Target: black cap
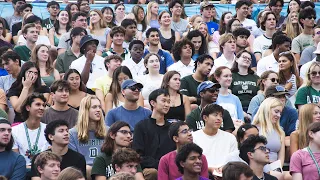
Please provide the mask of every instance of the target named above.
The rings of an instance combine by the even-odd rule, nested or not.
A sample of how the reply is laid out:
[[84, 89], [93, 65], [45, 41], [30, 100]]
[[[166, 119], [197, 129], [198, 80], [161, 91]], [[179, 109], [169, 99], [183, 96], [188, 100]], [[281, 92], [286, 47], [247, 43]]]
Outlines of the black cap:
[[84, 48], [86, 44], [87, 43], [92, 41], [95, 42], [95, 43], [98, 47], [99, 42], [96, 38], [95, 40], [91, 35], [87, 35], [83, 37], [82, 38], [80, 41], [80, 51], [83, 55], [84, 53]]

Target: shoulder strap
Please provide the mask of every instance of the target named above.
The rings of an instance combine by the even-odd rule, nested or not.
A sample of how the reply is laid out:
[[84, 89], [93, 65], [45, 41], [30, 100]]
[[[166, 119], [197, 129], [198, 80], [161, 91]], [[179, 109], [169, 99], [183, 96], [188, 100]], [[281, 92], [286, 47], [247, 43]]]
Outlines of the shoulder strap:
[[183, 104], [183, 94], [180, 94], [181, 104], [182, 106]]

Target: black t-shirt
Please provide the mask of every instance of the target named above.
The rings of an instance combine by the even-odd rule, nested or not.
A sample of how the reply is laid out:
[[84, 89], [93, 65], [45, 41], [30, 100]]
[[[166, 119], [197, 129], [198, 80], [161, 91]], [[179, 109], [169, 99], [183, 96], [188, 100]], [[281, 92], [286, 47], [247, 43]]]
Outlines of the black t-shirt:
[[21, 31], [22, 26], [22, 22], [19, 22], [15, 24], [12, 26], [12, 36], [17, 36], [17, 35], [19, 31], [20, 29]]
[[[264, 180], [279, 180], [277, 178], [273, 176], [266, 173], [264, 173]], [[254, 174], [253, 180], [262, 180], [260, 179], [255, 175]]]
[[[85, 157], [81, 154], [77, 152], [76, 152], [69, 148], [67, 153], [66, 154], [62, 156], [62, 161], [60, 165], [61, 171], [66, 168], [69, 167], [74, 167], [80, 170], [84, 175], [86, 178], [86, 164]], [[36, 154], [32, 160], [31, 165], [31, 177], [39, 177], [39, 173], [37, 169], [34, 164], [34, 162], [36, 158], [39, 154]], [[51, 151], [51, 149], [49, 149], [46, 151]]]

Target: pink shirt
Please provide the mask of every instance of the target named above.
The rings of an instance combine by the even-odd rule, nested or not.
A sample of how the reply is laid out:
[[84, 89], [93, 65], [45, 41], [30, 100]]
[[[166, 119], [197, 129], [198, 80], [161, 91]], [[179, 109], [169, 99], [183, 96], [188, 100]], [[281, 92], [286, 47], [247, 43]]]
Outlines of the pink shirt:
[[[318, 180], [319, 178], [319, 176], [317, 168], [314, 162], [306, 148], [305, 149], [299, 150], [294, 153], [291, 158], [290, 163], [290, 174], [297, 173], [301, 173], [303, 177], [303, 179], [310, 180]], [[313, 154], [319, 165], [320, 165], [320, 153], [313, 153]]]
[[[161, 180], [173, 180], [178, 178], [182, 176], [182, 175], [179, 171], [177, 166], [175, 162], [175, 160], [177, 153], [176, 151], [172, 151], [161, 157], [158, 168], [158, 179]], [[205, 155], [202, 155], [202, 170], [200, 176], [207, 178], [208, 178], [208, 164]]]

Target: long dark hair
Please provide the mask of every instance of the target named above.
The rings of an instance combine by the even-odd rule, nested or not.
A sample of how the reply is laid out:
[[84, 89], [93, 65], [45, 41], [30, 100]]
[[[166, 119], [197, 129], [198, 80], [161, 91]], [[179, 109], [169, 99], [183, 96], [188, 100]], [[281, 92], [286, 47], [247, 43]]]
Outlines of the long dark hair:
[[200, 35], [202, 42], [201, 47], [199, 49], [199, 55], [206, 54], [207, 52], [207, 47], [206, 40], [203, 34], [198, 30], [192, 30], [194, 31], [190, 31], [187, 35], [186, 38], [190, 40], [191, 42], [192, 38], [197, 37], [199, 37]]
[[231, 29], [233, 22], [238, 21], [240, 22], [240, 20], [234, 18], [230, 20], [229, 21], [226, 26], [226, 30], [225, 33], [232, 33], [231, 30]]
[[115, 140], [110, 136], [115, 135], [116, 135], [120, 128], [127, 126], [130, 130], [130, 125], [127, 123], [123, 121], [118, 121], [114, 123], [110, 126], [110, 127], [105, 138], [104, 144], [103, 144], [101, 148], [101, 152], [104, 152], [107, 156], [111, 156], [113, 153], [115, 146]]
[[80, 9], [78, 5], [79, 4], [73, 3], [69, 3], [65, 8], [66, 12], [67, 11], [69, 15], [69, 21], [70, 23], [72, 18], [71, 9], [73, 5], [77, 6], [77, 7], [80, 12]]
[[[231, 72], [234, 73], [238, 73], [239, 71], [239, 66], [237, 61], [234, 61], [233, 67], [231, 68]], [[241, 51], [236, 54], [236, 58], [239, 59], [243, 53], [247, 53], [252, 57], [251, 53], [250, 52], [246, 50], [243, 50]], [[248, 74], [254, 74], [254, 71], [250, 68], [252, 67], [248, 67]]]
[[[137, 24], [139, 23], [138, 20], [138, 16], [139, 10], [143, 10], [144, 14], [145, 14], [145, 12], [142, 6], [138, 5], [135, 5], [132, 9], [132, 13], [133, 13], [137, 22]], [[142, 26], [142, 32], [143, 32], [147, 29], [146, 16], [147, 15], [144, 15], [144, 17], [142, 21], [140, 23]]]
[[119, 67], [115, 69], [110, 87], [110, 93], [112, 94], [113, 98], [113, 102], [115, 106], [118, 106], [118, 94], [121, 90], [121, 86], [118, 81], [118, 77], [120, 73], [123, 73], [127, 75], [131, 79], [132, 79], [132, 75], [131, 72], [128, 67], [124, 66], [119, 66]]
[[104, 7], [101, 9], [101, 11], [103, 15], [105, 11], [111, 11], [113, 15], [113, 17], [110, 23], [106, 22], [107, 23], [107, 27], [111, 28], [116, 26], [115, 21], [115, 16], [114, 12], [112, 8], [108, 6]]
[[[163, 77], [163, 80], [161, 86], [162, 89], [167, 89], [168, 91], [169, 87], [169, 84], [168, 84], [173, 76], [176, 74], [180, 75], [181, 76], [179, 72], [175, 71], [169, 71], [165, 73]], [[177, 92], [180, 94], [180, 91]]]
[[39, 67], [33, 62], [29, 61], [25, 63], [24, 63], [21, 68], [20, 72], [16, 80], [12, 85], [10, 89], [14, 89], [16, 91], [21, 92], [23, 88], [22, 80], [24, 77], [24, 79], [26, 78], [25, 74], [28, 70], [32, 68], [36, 68], [38, 72], [38, 76], [37, 79], [33, 85], [35, 90], [41, 87], [41, 82], [40, 71]]
[[[289, 50], [288, 52], [280, 53], [279, 59], [281, 56], [282, 58], [282, 56], [287, 58], [292, 64], [292, 66], [290, 68], [290, 72], [296, 76], [297, 86], [300, 85], [300, 80], [298, 70], [297, 68], [295, 59], [293, 55]], [[279, 84], [286, 84], [287, 81], [285, 77], [284, 72], [281, 70], [279, 70]]]
[[226, 32], [226, 28], [227, 24], [224, 23], [225, 16], [230, 13], [233, 14], [229, 11], [223, 13], [219, 22], [219, 29], [218, 30], [220, 35], [224, 34]]
[[[71, 16], [69, 12], [66, 10], [61, 10], [57, 15], [57, 17], [59, 17], [60, 13], [64, 11], [68, 13], [68, 15], [69, 19], [67, 24], [66, 26], [66, 30], [68, 33], [71, 28], [70, 22], [71, 22], [70, 16]], [[54, 27], [55, 31], [58, 35], [62, 35], [59, 33], [60, 26], [58, 18], [54, 21]]]
[[69, 69], [65, 74], [63, 79], [67, 81], [68, 81], [68, 76], [69, 78], [70, 74], [75, 73], [79, 75], [80, 77], [80, 83], [79, 90], [85, 92], [86, 92], [86, 87], [82, 81], [82, 78], [80, 73], [75, 69]]

